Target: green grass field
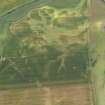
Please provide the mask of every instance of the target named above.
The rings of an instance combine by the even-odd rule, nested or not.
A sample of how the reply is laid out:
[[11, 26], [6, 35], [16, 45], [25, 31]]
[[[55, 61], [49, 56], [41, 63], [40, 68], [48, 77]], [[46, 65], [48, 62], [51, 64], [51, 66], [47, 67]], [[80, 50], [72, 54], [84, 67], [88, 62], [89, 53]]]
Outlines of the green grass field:
[[[27, 2], [31, 2], [33, 0], [0, 0], [0, 15], [4, 15], [0, 17], [0, 105], [92, 105], [91, 100], [92, 102], [91, 95], [91, 90], [89, 82], [88, 61], [89, 60], [88, 55], [88, 36], [89, 26], [88, 1], [86, 0], [52, 0], [52, 2], [44, 5], [40, 7], [43, 3], [43, 1], [49, 1], [47, 0], [40, 0], [39, 4], [35, 5], [36, 2], [29, 3], [21, 7], [21, 5]], [[13, 11], [8, 13], [9, 10]], [[16, 7], [16, 10], [12, 9]]]
[[16, 7], [25, 3], [27, 3], [33, 0], [0, 0], [0, 15], [4, 14], [10, 10], [12, 10], [13, 8], [17, 8]]
[[[63, 1], [56, 0], [50, 4], [44, 6], [37, 9], [33, 9], [22, 19], [18, 21], [13, 22], [9, 25], [6, 25], [5, 30], [7, 27], [7, 33], [1, 31], [1, 35], [5, 34], [6, 38], [4, 43], [3, 54], [3, 59], [0, 64], [0, 84], [4, 84], [2, 85], [9, 84], [21, 84], [34, 83], [38, 81], [42, 82], [47, 81], [62, 81], [71, 80], [75, 81], [81, 79], [85, 81], [88, 80], [88, 73], [87, 69], [88, 65], [88, 48], [87, 43], [88, 31], [88, 27], [89, 23], [88, 18], [87, 7], [83, 6], [87, 4], [85, 0], [76, 0], [70, 1], [68, 0], [63, 3]], [[18, 5], [18, 2], [14, 3], [11, 4], [14, 5]], [[25, 1], [20, 1], [23, 2]], [[5, 25], [5, 20], [4, 23]]]

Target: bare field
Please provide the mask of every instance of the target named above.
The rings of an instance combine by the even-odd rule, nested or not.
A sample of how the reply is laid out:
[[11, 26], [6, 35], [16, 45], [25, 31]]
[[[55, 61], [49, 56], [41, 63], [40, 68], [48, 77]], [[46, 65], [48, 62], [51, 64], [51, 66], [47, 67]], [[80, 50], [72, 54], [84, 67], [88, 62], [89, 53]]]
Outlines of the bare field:
[[0, 91], [0, 105], [91, 105], [89, 96], [90, 92], [90, 90], [88, 86], [89, 85], [83, 84], [73, 84], [69, 85], [66, 85], [54, 86], [39, 88], [31, 88], [17, 89], [1, 90]]

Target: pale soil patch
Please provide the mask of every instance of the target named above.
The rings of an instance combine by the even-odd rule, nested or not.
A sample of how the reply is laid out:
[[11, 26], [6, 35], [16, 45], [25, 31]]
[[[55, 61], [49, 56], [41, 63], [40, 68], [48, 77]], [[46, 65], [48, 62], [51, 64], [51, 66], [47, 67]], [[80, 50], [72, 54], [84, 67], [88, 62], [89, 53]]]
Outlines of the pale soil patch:
[[91, 105], [89, 98], [90, 91], [88, 85], [82, 84], [74, 84], [69, 85], [65, 85], [55, 86], [45, 87], [38, 89], [40, 88], [34, 88], [18, 89], [2, 90], [0, 90], [0, 105]]

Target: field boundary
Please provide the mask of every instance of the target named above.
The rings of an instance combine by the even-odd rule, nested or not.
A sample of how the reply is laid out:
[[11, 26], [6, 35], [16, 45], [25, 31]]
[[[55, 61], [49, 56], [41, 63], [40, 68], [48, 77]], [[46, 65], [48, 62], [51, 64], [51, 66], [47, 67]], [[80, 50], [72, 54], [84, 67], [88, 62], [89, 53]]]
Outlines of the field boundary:
[[39, 81], [36, 83], [37, 82], [33, 83], [28, 83], [24, 84], [26, 83], [18, 84], [3, 84], [5, 85], [1, 84], [0, 86], [0, 90], [11, 89], [24, 88], [34, 87], [39, 88], [45, 86], [56, 86], [54, 85], [58, 86], [63, 85], [74, 84], [78, 85], [76, 84], [87, 84], [88, 86], [88, 82], [84, 80], [77, 80], [79, 81], [74, 80], [76, 81], [70, 80], [66, 81], [53, 81], [41, 82]]

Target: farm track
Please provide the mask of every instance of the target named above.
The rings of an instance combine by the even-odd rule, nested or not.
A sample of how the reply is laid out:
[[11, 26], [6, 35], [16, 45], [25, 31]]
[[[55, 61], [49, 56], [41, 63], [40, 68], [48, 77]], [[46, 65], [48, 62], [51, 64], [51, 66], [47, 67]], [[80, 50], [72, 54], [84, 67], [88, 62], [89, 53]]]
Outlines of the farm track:
[[105, 18], [105, 3], [101, 0], [91, 0], [90, 4], [91, 2], [90, 6], [91, 4], [90, 11], [92, 21], [103, 19]]

